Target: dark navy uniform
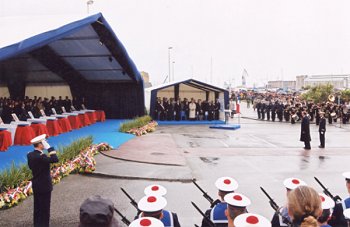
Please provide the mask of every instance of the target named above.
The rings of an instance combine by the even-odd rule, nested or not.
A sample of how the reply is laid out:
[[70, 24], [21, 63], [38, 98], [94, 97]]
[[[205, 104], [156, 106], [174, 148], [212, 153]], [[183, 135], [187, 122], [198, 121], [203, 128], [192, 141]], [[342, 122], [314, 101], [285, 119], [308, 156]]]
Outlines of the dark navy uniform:
[[41, 151], [35, 150], [27, 154], [28, 163], [29, 167], [32, 171], [33, 178], [32, 179], [32, 185], [34, 197], [34, 227], [45, 227], [49, 226], [50, 215], [50, 211], [51, 191], [53, 190], [52, 181], [50, 173], [50, 164], [55, 163], [59, 161], [57, 156], [52, 147], [48, 149], [50, 155], [48, 156]]
[[[166, 210], [162, 210], [163, 215], [162, 219], [158, 219], [164, 224], [164, 227], [181, 227], [176, 213], [172, 213], [172, 212]], [[137, 218], [141, 218], [143, 214], [141, 213]]]
[[273, 217], [271, 222], [272, 226], [273, 227], [279, 227], [288, 226], [283, 220], [282, 216], [284, 217], [291, 222], [291, 219], [288, 214], [288, 209], [287, 207], [283, 207], [281, 208], [280, 209], [281, 215], [280, 215], [276, 212]]
[[320, 148], [324, 148], [325, 146], [325, 140], [326, 124], [326, 119], [323, 117], [321, 117], [319, 121], [319, 132], [320, 144]]
[[336, 204], [333, 211], [332, 216], [329, 222], [328, 222], [331, 226], [336, 227], [342, 227], [347, 226], [347, 221], [344, 216], [343, 213], [344, 210], [350, 208], [350, 197]]
[[303, 141], [305, 146], [304, 148], [307, 149], [311, 149], [310, 143], [311, 139], [310, 132], [309, 122], [309, 118], [306, 116], [304, 116], [302, 120], [301, 126], [301, 130], [300, 141]]
[[[227, 209], [227, 203], [225, 202], [221, 202], [217, 204], [213, 207], [214, 208], [208, 209], [205, 213], [205, 215], [210, 218], [211, 221], [218, 227], [227, 227], [228, 223], [228, 222], [227, 218], [225, 214], [225, 210]], [[203, 218], [201, 227], [206, 227], [211, 226], [207, 221]]]

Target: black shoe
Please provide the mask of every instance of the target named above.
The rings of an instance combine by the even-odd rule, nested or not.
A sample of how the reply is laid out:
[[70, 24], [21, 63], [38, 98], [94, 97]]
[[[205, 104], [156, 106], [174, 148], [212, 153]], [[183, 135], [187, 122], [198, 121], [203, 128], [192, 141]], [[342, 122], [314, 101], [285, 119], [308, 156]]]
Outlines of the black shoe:
[[320, 148], [324, 148], [326, 147], [319, 145], [321, 146], [317, 146]]

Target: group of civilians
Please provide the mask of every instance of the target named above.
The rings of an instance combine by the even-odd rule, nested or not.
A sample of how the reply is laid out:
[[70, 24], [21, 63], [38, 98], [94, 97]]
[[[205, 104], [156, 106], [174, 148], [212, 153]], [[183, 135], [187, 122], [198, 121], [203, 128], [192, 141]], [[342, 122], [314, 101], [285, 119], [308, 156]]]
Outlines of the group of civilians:
[[13, 99], [4, 97], [0, 97], [0, 115], [4, 123], [9, 123], [13, 120], [11, 114], [15, 113], [20, 120], [24, 121], [30, 118], [28, 111], [31, 111], [35, 118], [40, 118], [41, 114], [40, 110], [44, 110], [45, 114], [48, 116], [55, 113], [52, 112], [52, 108], [54, 108], [57, 114], [61, 114], [63, 112], [62, 107], [64, 107], [67, 112], [71, 111], [72, 106], [77, 110], [82, 109], [82, 105], [86, 106], [86, 101], [84, 97], [80, 98], [74, 96], [72, 101], [67, 95], [64, 100], [60, 95], [57, 100], [53, 95], [49, 100], [49, 98], [45, 98], [34, 96], [32, 99], [27, 96], [23, 100], [17, 99]]
[[216, 101], [202, 100], [200, 99], [196, 100], [193, 98], [189, 99], [185, 98], [182, 101], [180, 98], [174, 99], [176, 98], [169, 98], [164, 97], [162, 98], [158, 97], [155, 107], [153, 115], [154, 119], [162, 121], [170, 121], [177, 120], [175, 121], [186, 120], [193, 120], [191, 121], [200, 120], [208, 120], [210, 121], [219, 119], [219, 113], [221, 106], [219, 99], [214, 100]]

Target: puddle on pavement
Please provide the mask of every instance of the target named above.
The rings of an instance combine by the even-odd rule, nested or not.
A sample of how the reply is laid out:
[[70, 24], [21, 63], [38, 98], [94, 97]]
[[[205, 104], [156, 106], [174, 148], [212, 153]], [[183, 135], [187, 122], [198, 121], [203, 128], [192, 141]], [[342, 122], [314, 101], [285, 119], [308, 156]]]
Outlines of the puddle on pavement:
[[211, 165], [216, 165], [219, 163], [214, 162], [219, 160], [219, 158], [217, 157], [200, 157], [200, 158], [204, 163], [213, 164]]
[[151, 152], [151, 155], [155, 155], [159, 156], [160, 155], [164, 155], [164, 153], [157, 152], [153, 152], [152, 154]]

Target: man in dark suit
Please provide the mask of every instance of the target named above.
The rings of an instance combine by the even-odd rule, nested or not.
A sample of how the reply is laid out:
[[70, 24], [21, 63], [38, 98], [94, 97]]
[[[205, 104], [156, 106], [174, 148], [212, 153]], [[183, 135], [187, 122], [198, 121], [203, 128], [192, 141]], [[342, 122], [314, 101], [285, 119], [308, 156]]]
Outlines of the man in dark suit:
[[[49, 145], [45, 139], [47, 135], [43, 134], [31, 140], [31, 142], [34, 146], [35, 150], [28, 153], [27, 158], [29, 167], [32, 171], [33, 178], [32, 179], [32, 185], [34, 197], [34, 227], [48, 227], [50, 219], [50, 213], [51, 191], [53, 190], [52, 181], [50, 173], [50, 163], [56, 163], [59, 161], [54, 148]], [[49, 154], [47, 155], [43, 152], [44, 148], [48, 150]]]
[[304, 148], [304, 149], [309, 150], [311, 149], [310, 140], [311, 142], [310, 130], [309, 119], [306, 113], [306, 111], [302, 111], [302, 117], [301, 128], [301, 132], [300, 141], [303, 141], [305, 145]]
[[319, 115], [320, 115], [319, 124], [319, 130], [320, 144], [319, 148], [325, 148], [325, 140], [326, 124], [326, 120], [324, 116], [324, 112], [320, 112]]

